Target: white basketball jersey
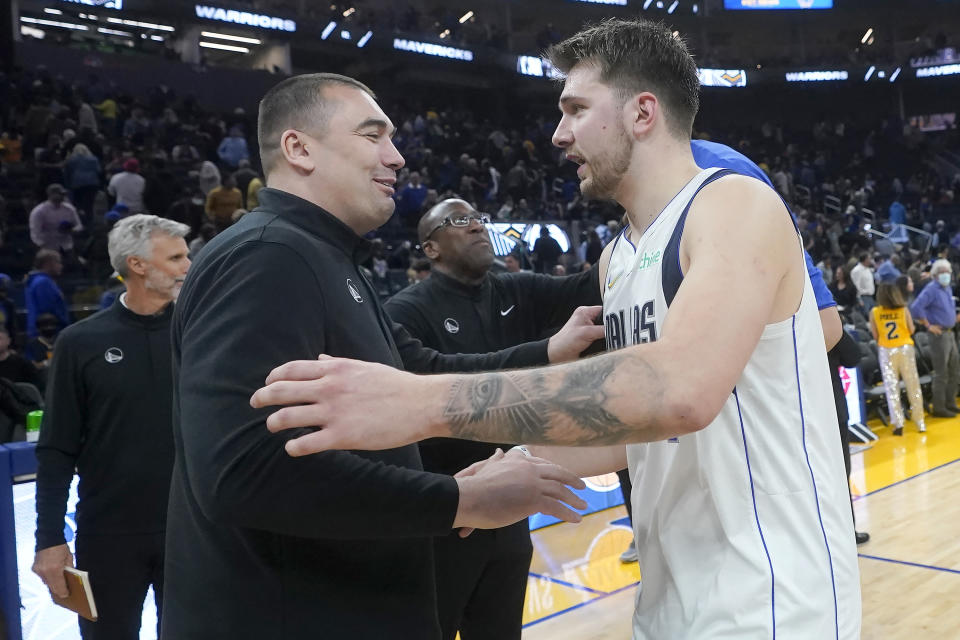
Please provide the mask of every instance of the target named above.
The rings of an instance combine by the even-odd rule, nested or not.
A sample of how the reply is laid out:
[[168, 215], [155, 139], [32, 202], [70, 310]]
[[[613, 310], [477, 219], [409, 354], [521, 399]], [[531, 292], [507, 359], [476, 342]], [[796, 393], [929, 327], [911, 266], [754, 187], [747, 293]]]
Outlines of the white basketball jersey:
[[[860, 631], [860, 594], [856, 546], [836, 412], [821, 327], [812, 287], [807, 277], [799, 310], [787, 320], [768, 325], [736, 385], [716, 419], [703, 430], [666, 441], [627, 446], [632, 492], [633, 520], [643, 579], [634, 616], [634, 640], [703, 640], [714, 638], [797, 640], [856, 639]], [[617, 238], [604, 283], [604, 317], [608, 350], [656, 340], [661, 336], [669, 308], [682, 280], [679, 246], [689, 204], [704, 185], [732, 172], [707, 168], [690, 181], [643, 234], [634, 247], [624, 233]], [[796, 262], [805, 271], [798, 238]], [[724, 322], [723, 309], [716, 309], [717, 322]], [[644, 389], [636, 390], [642, 402]]]

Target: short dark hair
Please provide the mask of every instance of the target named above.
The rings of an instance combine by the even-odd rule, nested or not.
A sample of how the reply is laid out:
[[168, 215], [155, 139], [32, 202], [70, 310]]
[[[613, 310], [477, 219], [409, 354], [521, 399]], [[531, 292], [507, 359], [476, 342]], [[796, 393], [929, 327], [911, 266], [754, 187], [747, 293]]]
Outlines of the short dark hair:
[[590, 26], [562, 42], [551, 46], [545, 54], [555, 68], [565, 75], [580, 62], [597, 65], [603, 82], [618, 90], [620, 96], [624, 101], [641, 91], [651, 91], [667, 106], [665, 119], [670, 129], [677, 135], [689, 138], [699, 106], [699, 79], [696, 65], [684, 41], [663, 24], [639, 18], [628, 20], [611, 18]]
[[271, 88], [260, 101], [258, 116], [258, 139], [260, 156], [265, 176], [275, 167], [280, 146], [280, 135], [287, 129], [307, 130], [316, 135], [324, 132], [334, 109], [334, 102], [324, 100], [324, 90], [333, 85], [349, 86], [365, 92], [375, 99], [375, 94], [364, 84], [350, 77], [331, 73], [315, 73], [294, 76], [286, 79]]

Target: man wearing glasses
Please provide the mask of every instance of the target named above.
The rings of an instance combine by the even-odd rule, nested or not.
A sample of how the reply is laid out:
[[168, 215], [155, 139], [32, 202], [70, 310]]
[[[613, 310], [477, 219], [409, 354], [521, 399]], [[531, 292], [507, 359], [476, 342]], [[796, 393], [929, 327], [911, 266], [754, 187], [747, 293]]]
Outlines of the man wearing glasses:
[[[431, 262], [431, 277], [397, 294], [384, 304], [392, 320], [400, 324], [425, 345], [442, 353], [485, 353], [545, 338], [565, 323], [579, 305], [600, 305], [597, 269], [562, 278], [530, 273], [491, 274], [494, 253], [486, 226], [491, 220], [462, 199], [446, 199], [430, 209], [418, 223], [418, 236], [424, 252]], [[478, 530], [465, 539], [455, 533], [433, 537], [439, 613], [443, 640], [453, 640], [459, 629], [462, 637], [475, 639], [520, 640], [523, 603], [532, 551], [527, 520], [500, 529]], [[424, 470], [451, 475], [493, 454], [498, 444], [438, 438], [419, 443]]]

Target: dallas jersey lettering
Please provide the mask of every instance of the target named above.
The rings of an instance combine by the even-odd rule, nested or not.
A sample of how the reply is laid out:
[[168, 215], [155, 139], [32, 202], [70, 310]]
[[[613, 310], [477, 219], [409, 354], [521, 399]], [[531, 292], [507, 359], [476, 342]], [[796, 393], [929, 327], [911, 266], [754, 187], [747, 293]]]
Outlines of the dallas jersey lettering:
[[[666, 441], [626, 446], [632, 483], [633, 521], [643, 577], [634, 615], [634, 640], [730, 638], [745, 639], [859, 639], [860, 595], [854, 532], [823, 336], [812, 288], [807, 277], [800, 307], [793, 317], [768, 325], [735, 387], [717, 418], [703, 430]], [[707, 168], [686, 185], [633, 246], [624, 231], [616, 240], [604, 283], [604, 315], [608, 350], [660, 339], [671, 303], [682, 281], [679, 256], [680, 241], [689, 205], [702, 187], [732, 171]], [[803, 260], [798, 236], [797, 261]]]
[[907, 307], [893, 308], [881, 307], [877, 305], [871, 311], [878, 332], [877, 345], [884, 348], [894, 348], [914, 344], [909, 329], [906, 319]]

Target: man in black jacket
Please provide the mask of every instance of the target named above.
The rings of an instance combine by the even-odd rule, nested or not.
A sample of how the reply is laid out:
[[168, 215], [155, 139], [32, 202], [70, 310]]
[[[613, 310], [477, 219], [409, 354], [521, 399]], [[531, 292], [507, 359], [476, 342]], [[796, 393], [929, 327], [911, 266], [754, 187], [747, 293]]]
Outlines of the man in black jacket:
[[[564, 484], [583, 486], [577, 477], [554, 465], [531, 459], [494, 460], [469, 477], [459, 478], [424, 472], [416, 445], [373, 453], [341, 451], [294, 459], [284, 449], [295, 432], [270, 433], [282, 425], [283, 415], [251, 407], [249, 398], [274, 368], [291, 359], [345, 356], [421, 372], [525, 366], [544, 359], [554, 345], [537, 343], [486, 356], [444, 356], [426, 348], [388, 318], [359, 268], [371, 245], [361, 237], [385, 222], [392, 214], [395, 173], [404, 163], [390, 139], [393, 127], [367, 87], [349, 78], [326, 73], [289, 77], [268, 92], [261, 102], [258, 126], [260, 151], [268, 186], [260, 192], [260, 206], [208, 244], [188, 277], [174, 320], [174, 432], [176, 456], [170, 499], [163, 640], [374, 638], [432, 640], [439, 638], [430, 536], [445, 535], [456, 527], [498, 528], [540, 510], [572, 521], [580, 518], [561, 503], [583, 506]], [[594, 338], [585, 326], [579, 352]], [[367, 378], [351, 384], [375, 388], [378, 380]]]
[[[601, 305], [597, 267], [581, 274], [560, 278], [528, 272], [496, 275], [490, 273], [494, 255], [484, 217], [461, 199], [448, 199], [436, 205], [421, 218], [418, 227], [419, 241], [431, 263], [431, 277], [402, 291], [384, 304], [390, 316], [428, 347], [443, 353], [479, 353], [498, 350], [539, 339], [562, 324], [581, 305]], [[465, 539], [452, 533], [433, 538], [440, 620], [443, 640], [453, 640], [459, 630], [463, 639], [517, 640], [521, 637], [522, 611], [532, 550], [527, 520], [503, 528], [477, 531]], [[420, 442], [424, 470], [451, 475], [476, 462], [488, 458], [501, 445], [442, 438]]]
[[80, 478], [77, 510], [76, 567], [89, 572], [99, 616], [97, 623], [79, 619], [83, 640], [138, 638], [144, 597], [152, 584], [159, 613], [163, 594], [163, 549], [169, 485], [173, 461], [170, 325], [175, 301], [190, 264], [184, 239], [190, 229], [185, 225], [154, 216], [136, 215], [119, 222], [110, 233], [109, 250], [112, 266], [123, 276], [128, 290], [110, 307], [65, 329], [58, 338], [49, 375], [44, 418], [38, 443], [36, 555], [33, 568], [54, 595], [63, 596], [68, 592], [62, 570], [74, 562], [64, 537], [64, 520], [69, 488], [76, 468]]

